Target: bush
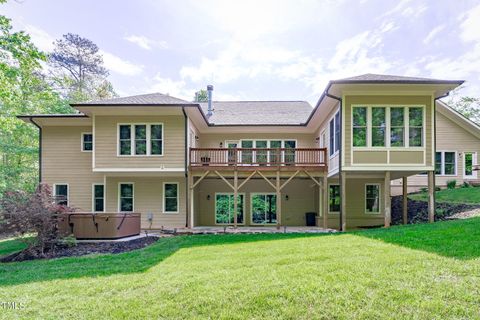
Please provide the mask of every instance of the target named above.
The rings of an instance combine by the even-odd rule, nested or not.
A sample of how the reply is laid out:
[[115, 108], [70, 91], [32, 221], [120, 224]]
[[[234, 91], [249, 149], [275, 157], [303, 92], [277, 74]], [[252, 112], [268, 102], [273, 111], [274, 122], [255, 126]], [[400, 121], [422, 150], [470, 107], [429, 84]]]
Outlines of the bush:
[[473, 186], [471, 184], [465, 181], [465, 183], [464, 181], [461, 187], [464, 188], [470, 188]]
[[428, 188], [426, 187], [422, 187], [421, 189], [420, 187], [420, 192], [425, 193], [429, 192], [428, 191]]
[[447, 188], [450, 189], [455, 189], [457, 182], [456, 180], [448, 180], [447, 183]]
[[57, 205], [54, 200], [50, 187], [45, 184], [40, 184], [34, 193], [29, 193], [21, 191], [8, 191], [4, 193], [0, 199], [0, 233], [11, 233], [17, 236], [22, 236], [28, 233], [33, 233], [35, 236], [33, 241], [29, 240], [27, 243], [28, 247], [25, 251], [34, 252], [41, 256], [45, 256], [45, 252], [53, 250], [55, 246], [59, 243], [61, 236], [58, 227], [58, 219], [60, 214], [74, 211], [70, 208], [62, 205]]
[[437, 186], [435, 187], [435, 191], [441, 191], [441, 187]]

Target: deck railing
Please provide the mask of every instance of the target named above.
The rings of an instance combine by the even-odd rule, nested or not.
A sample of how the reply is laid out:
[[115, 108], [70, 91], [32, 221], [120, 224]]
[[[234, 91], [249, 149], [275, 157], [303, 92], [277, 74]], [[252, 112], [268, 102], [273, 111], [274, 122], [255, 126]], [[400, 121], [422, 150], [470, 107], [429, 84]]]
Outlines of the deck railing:
[[327, 155], [326, 148], [227, 148], [190, 148], [190, 166], [194, 167], [205, 166], [256, 166], [260, 167], [283, 166], [310, 167], [327, 167]]

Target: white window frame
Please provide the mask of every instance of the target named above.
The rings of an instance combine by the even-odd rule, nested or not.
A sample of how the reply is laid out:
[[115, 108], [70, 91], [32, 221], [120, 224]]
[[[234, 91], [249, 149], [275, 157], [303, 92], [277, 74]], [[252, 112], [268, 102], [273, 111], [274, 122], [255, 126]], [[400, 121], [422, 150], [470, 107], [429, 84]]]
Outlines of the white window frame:
[[[456, 177], [458, 174], [458, 152], [453, 150], [436, 150], [436, 152], [440, 152], [441, 154], [441, 170], [440, 174], [436, 174], [436, 176], [452, 177]], [[455, 170], [454, 174], [445, 174], [445, 153], [454, 153], [455, 161]], [[434, 167], [435, 169], [436, 162], [435, 160]]]
[[[257, 139], [259, 138], [252, 139], [244, 138], [246, 139], [232, 140], [225, 140], [225, 148], [227, 148], [227, 142], [238, 142], [238, 144], [237, 148], [242, 148], [242, 142], [245, 141], [252, 141], [252, 148], [256, 150], [256, 142], [259, 141], [267, 141], [267, 149], [272, 148], [271, 145], [271, 141], [280, 141], [281, 145], [280, 149], [285, 149], [285, 141], [294, 141], [295, 143], [295, 149], [298, 148], [298, 140], [296, 139], [281, 139], [283, 138], [275, 139]], [[276, 165], [278, 164], [272, 163], [270, 163], [270, 153], [268, 150], [267, 155], [268, 162], [267, 165]], [[256, 162], [256, 152], [253, 152], [252, 157], [252, 162]], [[284, 163], [285, 161], [285, 153], [282, 153], [282, 157], [281, 162]], [[238, 156], [238, 159], [242, 159], [241, 151]], [[295, 155], [295, 161], [296, 159], [296, 153]], [[246, 164], [244, 165], [248, 165], [250, 164]]]
[[[179, 205], [180, 203], [179, 198], [180, 194], [179, 189], [179, 183], [177, 182], [163, 182], [163, 186], [162, 205], [162, 212], [165, 214], [178, 214], [179, 212]], [[177, 194], [176, 198], [177, 206], [176, 205], [177, 209], [176, 211], [166, 211], [166, 197], [165, 188], [167, 184], [175, 184], [177, 187]]]
[[[118, 193], [118, 203], [117, 212], [121, 213], [124, 212], [135, 212], [135, 186], [134, 182], [118, 182], [117, 195]], [[131, 184], [133, 189], [132, 198], [132, 211], [121, 211], [121, 185], [124, 184]]]
[[468, 180], [469, 179], [477, 179], [477, 172], [476, 170], [472, 170], [472, 175], [467, 175], [465, 174], [466, 166], [466, 154], [472, 154], [472, 166], [475, 166], [477, 163], [477, 152], [473, 152], [468, 151], [464, 152], [463, 153], [463, 178]]
[[[340, 151], [340, 142], [339, 145], [338, 143], [339, 147], [336, 151], [335, 148], [336, 144], [337, 146], [336, 131], [335, 119], [336, 115], [340, 113], [340, 110], [336, 111], [330, 119], [329, 118], [328, 125], [329, 136], [328, 143], [328, 150], [329, 158], [331, 159], [338, 155]], [[333, 139], [333, 153], [331, 153], [330, 148], [330, 140]], [[330, 124], [333, 120], [333, 132], [330, 132]], [[340, 120], [340, 128], [341, 126], [341, 118]], [[340, 135], [341, 137], [341, 132]]]
[[58, 204], [56, 190], [56, 186], [59, 185], [66, 185], [67, 187], [67, 202], [66, 206], [68, 207], [70, 203], [69, 196], [70, 198], [70, 188], [68, 183], [54, 183], [53, 186], [53, 192], [55, 199], [55, 204]]
[[[164, 136], [165, 128], [164, 123], [160, 122], [139, 122], [135, 123], [117, 123], [117, 157], [163, 157], [165, 153], [164, 154], [165, 144], [165, 134]], [[146, 154], [142, 155], [135, 154], [135, 125], [146, 125]], [[151, 125], [162, 125], [162, 147], [161, 154], [151, 154]], [[130, 150], [130, 154], [122, 155], [120, 152], [120, 126], [130, 126], [130, 142], [131, 146]]]
[[[379, 183], [366, 183], [364, 189], [364, 213], [368, 215], [380, 215], [382, 211], [382, 199], [381, 197], [382, 193], [381, 184]], [[370, 186], [378, 186], [378, 190], [379, 206], [379, 211], [377, 212], [371, 212], [367, 211], [367, 187]]]
[[[81, 152], [92, 152], [94, 147], [93, 140], [93, 133], [91, 132], [82, 132], [81, 135]], [[92, 135], [92, 143], [91, 141], [92, 146], [92, 150], [85, 150], [84, 147], [84, 135], [85, 135], [88, 134]]]
[[[337, 215], [340, 214], [340, 211], [330, 211], [330, 186], [339, 186], [340, 188], [340, 184], [338, 183], [328, 183], [327, 186], [328, 184], [327, 200], [328, 214], [333, 214]], [[340, 200], [341, 198], [341, 194], [340, 195]], [[340, 206], [341, 208], [341, 204], [340, 202]], [[341, 189], [340, 192], [341, 193]]]
[[[353, 146], [353, 125], [352, 126], [350, 131], [351, 139], [351, 145], [352, 150], [362, 151], [383, 150], [389, 149], [392, 150], [403, 150], [408, 148], [410, 150], [425, 150], [426, 146], [426, 105], [408, 104], [351, 104], [351, 123], [353, 124], [353, 109], [356, 107], [367, 107], [367, 146], [364, 147], [360, 146]], [[385, 146], [372, 146], [372, 107], [382, 107], [386, 108], [385, 112], [386, 116], [385, 137], [386, 141]], [[392, 107], [395, 108], [404, 107], [404, 146], [391, 146], [391, 126], [390, 111]], [[410, 147], [409, 130], [409, 108], [422, 108], [422, 146], [414, 146]]]
[[[216, 220], [217, 204], [216, 199], [217, 195], [229, 195], [233, 196], [235, 194], [232, 192], [216, 192], [214, 195], [215, 198], [214, 199], [215, 204], [214, 205], [214, 215], [215, 225], [227, 226], [228, 225], [233, 225], [233, 223], [217, 223]], [[242, 205], [243, 211], [243, 222], [241, 223], [236, 223], [239, 225], [245, 225], [246, 211], [245, 205], [246, 201], [246, 194], [244, 193], [238, 193], [239, 197], [241, 194], [243, 197], [243, 207]]]
[[254, 223], [253, 220], [253, 197], [256, 195], [266, 195], [264, 196], [271, 195], [275, 195], [276, 197], [276, 193], [268, 192], [252, 192], [254, 193], [250, 193], [250, 224], [253, 225], [276, 225], [278, 222], [278, 208], [276, 208], [276, 222], [274, 223]]
[[[93, 183], [92, 186], [92, 212], [104, 212], [106, 211], [106, 207], [105, 194], [106, 196], [105, 184], [103, 183]], [[96, 202], [94, 201], [96, 200], [95, 195], [95, 187], [97, 186], [103, 186], [103, 211], [97, 211], [95, 207]]]

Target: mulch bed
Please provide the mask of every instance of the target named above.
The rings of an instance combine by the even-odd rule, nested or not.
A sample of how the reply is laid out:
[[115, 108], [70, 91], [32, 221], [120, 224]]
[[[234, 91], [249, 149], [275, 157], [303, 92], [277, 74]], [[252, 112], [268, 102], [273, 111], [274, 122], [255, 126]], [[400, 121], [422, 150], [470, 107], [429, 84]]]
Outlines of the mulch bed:
[[69, 246], [61, 244], [54, 247], [54, 249], [41, 255], [38, 248], [33, 248], [14, 253], [0, 258], [0, 262], [13, 262], [40, 259], [49, 259], [63, 257], [81, 256], [91, 254], [102, 254], [106, 253], [111, 254], [116, 254], [130, 251], [148, 246], [154, 243], [158, 240], [159, 237], [151, 236], [141, 238], [128, 241], [116, 242], [83, 243], [78, 243], [74, 246]]
[[[480, 205], [447, 203], [441, 203], [437, 202], [436, 205], [435, 221], [446, 220], [459, 213], [469, 211], [480, 208]], [[409, 199], [408, 202], [408, 223], [428, 222], [428, 202]], [[403, 223], [402, 212], [403, 212], [402, 205], [402, 196], [394, 196], [391, 203], [392, 207], [392, 224], [397, 225]]]

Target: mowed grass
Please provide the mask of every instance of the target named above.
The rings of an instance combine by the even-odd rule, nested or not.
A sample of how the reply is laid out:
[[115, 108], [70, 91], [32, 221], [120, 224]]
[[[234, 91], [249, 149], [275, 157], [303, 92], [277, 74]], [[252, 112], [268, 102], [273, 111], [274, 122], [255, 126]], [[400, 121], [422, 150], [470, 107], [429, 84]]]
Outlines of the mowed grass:
[[[468, 188], [444, 189], [436, 192], [436, 202], [460, 203], [471, 204], [476, 204], [480, 205], [480, 187], [472, 187]], [[408, 197], [414, 200], [428, 201], [428, 192], [422, 192], [410, 195]]]
[[19, 251], [25, 248], [27, 245], [23, 242], [19, 240], [15, 239], [3, 239], [1, 240], [0, 241], [0, 257], [4, 255], [5, 255]]
[[186, 236], [163, 239], [148, 248], [118, 255], [100, 255], [76, 258], [65, 258], [47, 261], [33, 261], [0, 265], [0, 300], [23, 302], [26, 308], [20, 310], [1, 310], [0, 318], [49, 319], [67, 318], [78, 319], [193, 319], [397, 319], [475, 319], [480, 317], [480, 217], [461, 221], [452, 221], [328, 235], [287, 234], [269, 235], [228, 235]]

